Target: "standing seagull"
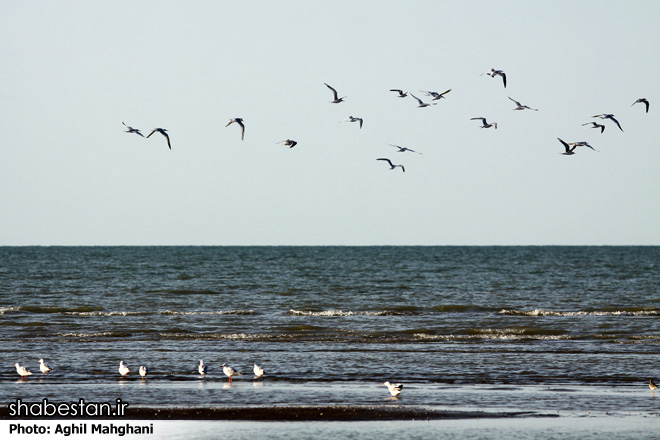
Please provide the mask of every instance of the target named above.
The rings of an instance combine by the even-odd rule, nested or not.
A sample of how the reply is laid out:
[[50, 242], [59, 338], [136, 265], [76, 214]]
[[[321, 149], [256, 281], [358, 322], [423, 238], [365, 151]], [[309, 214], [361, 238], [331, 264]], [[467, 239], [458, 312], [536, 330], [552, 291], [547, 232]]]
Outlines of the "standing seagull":
[[207, 372], [207, 367], [201, 359], [198, 368], [199, 375], [200, 374], [204, 378]]
[[14, 365], [16, 368], [17, 373], [21, 376], [21, 379], [25, 378], [28, 376], [33, 374], [32, 372], [25, 367], [20, 365], [19, 363], [15, 363]]
[[262, 377], [265, 373], [265, 372], [262, 367], [255, 363], [253, 363], [253, 371], [256, 378], [258, 378]]
[[592, 126], [589, 128], [600, 128], [602, 134], [605, 129], [605, 126], [601, 124], [599, 124], [595, 122], [589, 122], [581, 125], [583, 126], [591, 124]]
[[393, 384], [388, 381], [387, 381], [382, 384], [386, 386], [387, 386], [390, 393], [392, 397], [398, 397], [402, 390], [403, 386], [401, 383], [397, 383]]
[[241, 140], [244, 140], [245, 128], [245, 126], [242, 118], [233, 118], [227, 123], [226, 127], [230, 125], [235, 122], [236, 123], [239, 125], [240, 125], [242, 131]]
[[42, 359], [39, 360], [40, 366], [40, 370], [44, 376], [49, 374], [47, 373], [53, 369], [48, 366], [48, 364]]
[[122, 121], [122, 124], [128, 129], [124, 131], [127, 133], [135, 133], [143, 137], [145, 136], [140, 132], [140, 130], [127, 125]]
[[649, 382], [649, 387], [652, 391], [653, 393], [653, 397], [655, 394], [655, 390], [657, 389], [657, 385], [654, 383], [652, 379], [650, 379]]
[[497, 75], [501, 76], [503, 79], [504, 88], [506, 88], [506, 76], [505, 72], [501, 70], [497, 70], [493, 68], [492, 68], [487, 71], [482, 73], [480, 76], [484, 74], [487, 74], [494, 78]]
[[289, 146], [289, 148], [293, 148], [298, 143], [294, 140], [288, 139], [277, 143], [281, 143], [285, 145], [285, 146]]
[[400, 167], [404, 173], [405, 171], [405, 169], [403, 165], [394, 165], [389, 158], [379, 158], [376, 160], [380, 160], [385, 161], [390, 165], [390, 170], [394, 170], [395, 168]]
[[390, 89], [390, 91], [397, 92], [398, 92], [398, 96], [397, 97], [401, 98], [405, 98], [408, 94], [408, 92], [404, 92], [403, 90], [399, 89]]
[[149, 138], [154, 132], [158, 132], [160, 133], [167, 139], [167, 143], [170, 150], [171, 150], [171, 145], [169, 135], [166, 133], [167, 129], [160, 128], [156, 128], [152, 130], [152, 132], [147, 136], [145, 137]]
[[645, 98], [639, 98], [641, 99], [637, 99], [631, 106], [636, 104], [637, 103], [644, 103], [646, 107], [646, 113], [648, 113], [649, 109], [649, 101]]
[[411, 93], [409, 94], [419, 103], [418, 107], [426, 107], [431, 105], [435, 105], [438, 104], [434, 102], [432, 103], [426, 103]]
[[397, 145], [391, 144], [387, 144], [389, 145], [399, 149], [398, 150], [397, 152], [405, 152], [407, 151], [419, 154], [423, 154], [421, 153], [416, 151], [408, 148], [406, 147], [402, 147]]
[[349, 117], [339, 122], [359, 122], [360, 130], [362, 127], [363, 123], [363, 119], [358, 117], [349, 116]]
[[515, 103], [516, 103], [517, 106], [518, 107], [513, 110], [523, 110], [527, 109], [535, 111], [538, 111], [538, 109], [534, 109], [525, 105], [523, 105], [519, 102], [510, 97], [508, 98]]
[[558, 138], [557, 138], [565, 148], [565, 152], [560, 154], [565, 155], [571, 155], [575, 154], [574, 149], [575, 151], [576, 145], [574, 145], [573, 144], [572, 149], [569, 144], [563, 141], [562, 139]]
[[118, 370], [122, 378], [127, 375], [130, 371], [130, 370], [123, 360], [121, 360], [120, 363]]
[[497, 128], [497, 124], [496, 122], [490, 123], [488, 123], [484, 117], [474, 117], [476, 118], [471, 118], [471, 120], [481, 120], [483, 125], [482, 124], [481, 128], [487, 128], [494, 127], [496, 130]]
[[609, 119], [616, 123], [616, 124], [620, 129], [623, 133], [623, 128], [622, 130], [621, 126], [617, 120], [615, 119], [613, 114], [603, 114], [599, 115], [595, 115], [591, 117], [598, 117], [602, 119]]
[[222, 364], [223, 370], [223, 371], [229, 378], [229, 382], [232, 382], [233, 376], [239, 376], [243, 374], [225, 363]]
[[343, 101], [346, 97], [346, 96], [339, 98], [336, 89], [335, 89], [326, 83], [324, 83], [333, 93], [334, 98], [332, 102], [331, 100], [331, 103], [338, 103], [343, 102]]
[[419, 90], [424, 93], [428, 96], [432, 96], [434, 101], [435, 100], [446, 99], [444, 95], [450, 92], [453, 89], [449, 89], [444, 92], [440, 93], [432, 91], [425, 91]]
[[139, 373], [143, 380], [146, 379], [149, 371], [149, 368], [143, 365], [139, 367]]

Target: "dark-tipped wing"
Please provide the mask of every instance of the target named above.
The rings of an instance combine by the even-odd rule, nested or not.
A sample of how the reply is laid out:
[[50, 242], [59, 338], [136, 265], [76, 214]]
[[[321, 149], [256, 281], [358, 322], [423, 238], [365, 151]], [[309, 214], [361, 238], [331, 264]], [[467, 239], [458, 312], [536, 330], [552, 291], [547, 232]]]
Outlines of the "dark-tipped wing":
[[386, 158], [379, 158], [376, 160], [380, 160], [385, 161], [391, 166], [389, 167], [393, 167], [394, 166], [390, 159]]
[[323, 83], [333, 92], [334, 98], [334, 100], [337, 100], [338, 98], [338, 94], [336, 90], [332, 87], [326, 83]]

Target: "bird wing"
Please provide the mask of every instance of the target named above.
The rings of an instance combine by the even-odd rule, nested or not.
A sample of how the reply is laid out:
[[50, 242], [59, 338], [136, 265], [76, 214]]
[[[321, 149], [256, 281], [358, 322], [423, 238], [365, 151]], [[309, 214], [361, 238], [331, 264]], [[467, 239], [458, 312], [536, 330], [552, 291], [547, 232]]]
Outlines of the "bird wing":
[[332, 87], [326, 83], [323, 83], [331, 90], [332, 90], [334, 97], [335, 101], [336, 100], [338, 99], [338, 95], [336, 90]]
[[155, 129], [153, 130], [149, 133], [150, 134], [145, 137], [148, 138], [157, 130]]
[[[566, 152], [572, 151], [572, 148], [571, 150], [570, 145], [561, 139], [559, 138], [557, 138], [565, 148]], [[575, 149], [575, 146], [573, 146], [573, 149]]]
[[386, 158], [379, 158], [376, 160], [382, 160], [388, 162], [388, 163], [391, 167], [394, 166], [391, 161], [390, 159]]
[[522, 107], [524, 106], [521, 103], [514, 99], [510, 97], [508, 97], [509, 99], [515, 103], [516, 103], [517, 106]]
[[171, 145], [169, 135], [163, 131], [160, 132], [166, 137], [168, 146], [171, 151]]
[[471, 120], [481, 120], [484, 125], [486, 125], [486, 119], [482, 117], [474, 117], [476, 118], [471, 118]]
[[611, 115], [609, 115], [608, 118], [615, 122], [618, 127], [619, 127], [622, 132], [623, 130], [621, 127], [621, 126], [617, 120]]
[[506, 88], [507, 83], [506, 74], [504, 73], [505, 72], [499, 71], [498, 75], [502, 76], [503, 80], [504, 87]]
[[410, 93], [411, 96], [417, 100], [420, 105], [423, 104], [423, 101], [415, 96], [414, 94]]

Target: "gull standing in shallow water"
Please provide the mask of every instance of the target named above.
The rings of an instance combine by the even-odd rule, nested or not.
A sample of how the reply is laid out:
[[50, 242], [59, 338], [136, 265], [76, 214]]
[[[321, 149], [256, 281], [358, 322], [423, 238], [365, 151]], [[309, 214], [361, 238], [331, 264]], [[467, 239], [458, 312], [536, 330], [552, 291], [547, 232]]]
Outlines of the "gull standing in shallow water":
[[281, 143], [285, 145], [285, 146], [289, 146], [289, 148], [293, 148], [298, 143], [294, 140], [288, 139], [277, 143]]
[[394, 165], [389, 158], [378, 158], [377, 160], [385, 161], [389, 164], [390, 168], [390, 170], [394, 170], [398, 167], [400, 167], [404, 173], [405, 171], [405, 169], [403, 165]]
[[601, 124], [599, 124], [595, 122], [589, 122], [581, 125], [583, 126], [591, 124], [592, 126], [589, 128], [600, 128], [602, 134], [605, 129], [605, 126]]
[[349, 116], [349, 117], [339, 122], [359, 122], [359, 126], [361, 130], [363, 123], [363, 119], [358, 117]]
[[649, 387], [652, 391], [653, 393], [653, 397], [655, 394], [655, 390], [657, 389], [657, 385], [653, 382], [653, 379], [650, 379], [649, 382]]
[[140, 130], [127, 125], [122, 121], [122, 124], [128, 129], [124, 131], [127, 133], [136, 133], [136, 134], [141, 136], [144, 137], [144, 136], [140, 131]]
[[206, 375], [207, 371], [207, 367], [204, 363], [201, 359], [198, 368], [198, 370], [199, 374], [203, 377]]
[[650, 105], [649, 101], [645, 98], [639, 98], [641, 99], [637, 99], [631, 106], [632, 106], [638, 103], [644, 103], [646, 108], [646, 113], [648, 113], [649, 109], [649, 105]]
[[156, 128], [152, 130], [150, 134], [145, 137], [149, 138], [154, 132], [158, 132], [160, 133], [167, 139], [167, 143], [170, 150], [171, 150], [171, 145], [169, 135], [166, 133], [167, 129], [160, 128]]
[[242, 118], [233, 118], [226, 124], [225, 128], [235, 122], [236, 123], [239, 125], [240, 125], [242, 132], [241, 136], [241, 140], [244, 140], [245, 128], [245, 126]]
[[397, 383], [393, 384], [388, 381], [387, 381], [382, 384], [386, 386], [387, 386], [390, 393], [392, 397], [398, 397], [400, 394], [402, 390], [403, 386], [401, 383]]
[[600, 115], [595, 115], [591, 117], [598, 117], [602, 119], [609, 119], [616, 123], [616, 124], [623, 133], [623, 128], [622, 130], [621, 126], [617, 120], [615, 119], [613, 114], [602, 114]]
[[435, 105], [438, 104], [434, 102], [432, 103], [426, 103], [422, 101], [422, 100], [411, 93], [410, 94], [418, 103], [419, 104], [418, 107], [423, 108], [421, 107], [426, 107], [431, 105]]
[[423, 154], [421, 153], [416, 151], [408, 148], [406, 147], [402, 147], [397, 145], [391, 144], [387, 144], [389, 145], [399, 149], [398, 150], [397, 152], [405, 152], [407, 151], [419, 154]]
[[25, 378], [28, 376], [33, 374], [32, 372], [25, 367], [20, 365], [19, 363], [15, 363], [14, 365], [18, 374], [21, 376], [21, 379]]
[[121, 360], [120, 363], [118, 370], [122, 378], [127, 375], [130, 371], [130, 370], [123, 360]]
[[333, 97], [334, 97], [333, 101], [330, 102], [333, 103], [338, 103], [343, 102], [343, 101], [346, 97], [346, 96], [339, 98], [338, 95], [337, 91], [332, 87], [326, 83], [324, 83], [333, 93]]
[[538, 109], [535, 109], [522, 104], [516, 100], [510, 97], [508, 97], [510, 100], [514, 102], [517, 106], [518, 107], [513, 110], [523, 110], [527, 109], [535, 111], [538, 111]]
[[480, 76], [484, 74], [487, 74], [494, 78], [497, 75], [501, 76], [503, 80], [504, 88], [506, 88], [507, 81], [505, 72], [501, 70], [497, 70], [493, 68], [492, 68], [487, 71], [482, 73]]
[[265, 372], [262, 367], [255, 363], [253, 363], [253, 371], [256, 378], [258, 378], [262, 377], [265, 373]]
[[558, 138], [557, 138], [560, 142], [565, 148], [565, 152], [560, 154], [565, 155], [571, 155], [575, 154], [574, 149], [575, 151], [576, 145], [574, 145], [573, 144], [572, 149], [569, 144], [563, 141], [562, 139]]
[[229, 378], [229, 382], [232, 382], [233, 376], [239, 376], [243, 374], [225, 363], [222, 364], [223, 370], [223, 371]]
[[142, 379], [145, 380], [147, 377], [149, 370], [149, 368], [143, 365], [139, 367], [139, 373]]
[[49, 372], [52, 370], [46, 362], [42, 359], [39, 360], [40, 366], [40, 371], [41, 371], [43, 375], [48, 375], [48, 371]]
[[482, 124], [481, 128], [487, 128], [494, 127], [496, 130], [497, 128], [497, 122], [489, 123], [485, 120], [487, 119], [483, 117], [474, 117], [476, 118], [471, 118], [471, 120], [481, 120], [483, 125]]

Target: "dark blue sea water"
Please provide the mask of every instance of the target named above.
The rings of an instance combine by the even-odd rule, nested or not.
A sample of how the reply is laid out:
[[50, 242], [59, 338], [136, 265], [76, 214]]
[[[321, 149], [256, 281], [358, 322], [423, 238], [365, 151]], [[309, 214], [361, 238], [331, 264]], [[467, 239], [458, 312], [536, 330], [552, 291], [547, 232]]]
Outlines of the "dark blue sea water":
[[[120, 398], [134, 406], [166, 406], [368, 404], [420, 405], [440, 408], [571, 413], [657, 414], [660, 405], [648, 387], [649, 379], [660, 374], [660, 247], [1, 247], [0, 258], [0, 393], [4, 404], [16, 400], [109, 401]], [[401, 398], [394, 402], [381, 382], [387, 380], [405, 383]], [[220, 367], [225, 361], [245, 373], [229, 384]], [[20, 381], [13, 365], [18, 362], [36, 373]], [[251, 372], [255, 360], [268, 372], [264, 378], [256, 381]], [[48, 376], [42, 376], [37, 367], [42, 357], [54, 368]], [[200, 358], [209, 366], [209, 375], [202, 380], [196, 370]], [[121, 359], [133, 370], [122, 380], [117, 370]], [[142, 381], [136, 371], [141, 364], [151, 369], [148, 381]]]

